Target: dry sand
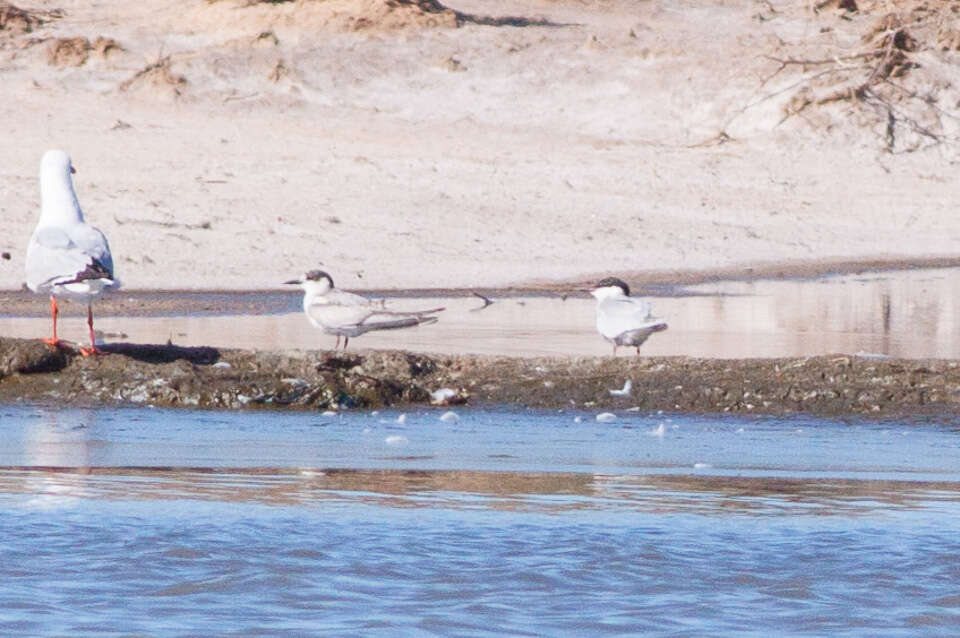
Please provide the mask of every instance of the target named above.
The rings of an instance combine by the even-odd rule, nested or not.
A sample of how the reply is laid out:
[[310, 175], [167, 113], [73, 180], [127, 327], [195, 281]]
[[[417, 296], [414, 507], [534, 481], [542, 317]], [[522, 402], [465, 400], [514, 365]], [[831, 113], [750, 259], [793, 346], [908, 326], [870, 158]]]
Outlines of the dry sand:
[[[451, 0], [446, 6], [379, 0], [219, 1], [17, 0], [26, 17], [0, 1], [0, 208], [5, 230], [0, 239], [0, 290], [21, 287], [25, 246], [39, 212], [38, 166], [46, 148], [67, 149], [77, 166], [76, 187], [88, 219], [110, 237], [119, 276], [128, 289], [268, 289], [309, 268], [324, 266], [347, 288], [494, 286], [584, 279], [606, 272], [655, 278], [679, 271], [737, 271], [776, 264], [818, 268], [831, 261], [953, 259], [960, 256], [957, 165], [957, 28], [946, 3], [863, 3], [856, 12], [796, 1]], [[873, 28], [894, 5], [899, 15], [880, 33]]]

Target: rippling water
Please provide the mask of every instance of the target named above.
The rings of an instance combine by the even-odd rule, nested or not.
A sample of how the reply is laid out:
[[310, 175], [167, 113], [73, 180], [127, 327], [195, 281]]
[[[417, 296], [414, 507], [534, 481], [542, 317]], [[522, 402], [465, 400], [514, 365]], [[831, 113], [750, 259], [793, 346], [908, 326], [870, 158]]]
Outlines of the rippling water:
[[957, 634], [960, 624], [960, 435], [953, 424], [682, 416], [622, 412], [613, 423], [600, 423], [588, 412], [460, 411], [456, 420], [441, 421], [439, 411], [342, 414], [230, 413], [134, 409], [92, 410], [0, 405], [0, 632], [6, 635], [558, 635], [563, 634], [916, 636]]

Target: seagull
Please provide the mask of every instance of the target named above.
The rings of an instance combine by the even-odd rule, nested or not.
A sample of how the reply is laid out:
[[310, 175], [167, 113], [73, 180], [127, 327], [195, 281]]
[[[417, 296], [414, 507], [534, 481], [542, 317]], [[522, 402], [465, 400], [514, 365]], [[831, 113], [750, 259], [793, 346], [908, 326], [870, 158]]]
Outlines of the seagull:
[[107, 239], [101, 231], [85, 223], [73, 186], [71, 175], [76, 172], [68, 155], [61, 150], [48, 150], [41, 160], [40, 180], [42, 208], [39, 221], [29, 241], [26, 254], [25, 271], [27, 285], [33, 292], [49, 295], [53, 327], [53, 338], [43, 340], [54, 347], [61, 343], [57, 338], [58, 296], [87, 302], [90, 348], [80, 348], [81, 355], [97, 354], [93, 324], [92, 301], [106, 290], [118, 288], [120, 283], [113, 275], [113, 263]]
[[371, 331], [402, 328], [435, 323], [438, 319], [434, 314], [445, 309], [441, 307], [423, 311], [403, 312], [387, 310], [383, 302], [376, 302], [367, 298], [335, 288], [332, 277], [322, 270], [311, 270], [298, 279], [286, 281], [284, 285], [300, 285], [304, 291], [303, 308], [311, 324], [327, 333], [337, 337], [335, 349], [339, 348], [340, 336], [344, 338], [343, 350], [346, 350], [349, 339]]
[[667, 324], [660, 319], [652, 316], [650, 302], [637, 298], [631, 298], [628, 284], [617, 278], [611, 277], [600, 280], [590, 292], [597, 299], [596, 314], [597, 330], [605, 339], [613, 344], [613, 355], [616, 356], [617, 346], [635, 346], [639, 356], [639, 348], [652, 333], [667, 329]]

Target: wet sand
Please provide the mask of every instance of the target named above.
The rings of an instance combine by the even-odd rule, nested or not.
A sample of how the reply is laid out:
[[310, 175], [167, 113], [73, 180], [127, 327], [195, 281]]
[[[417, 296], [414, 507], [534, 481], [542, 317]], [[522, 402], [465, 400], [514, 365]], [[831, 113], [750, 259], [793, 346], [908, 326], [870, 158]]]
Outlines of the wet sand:
[[[310, 326], [299, 310], [300, 295], [293, 292], [115, 294], [103, 306], [115, 313], [97, 318], [105, 355], [84, 359], [68, 348], [55, 350], [35, 338], [50, 331], [45, 302], [37, 297], [12, 292], [7, 310], [31, 308], [33, 317], [4, 317], [4, 338], [0, 338], [0, 400], [228, 408], [285, 407], [300, 409], [366, 408], [431, 402], [431, 392], [443, 387], [455, 390], [453, 401], [480, 405], [510, 404], [553, 409], [576, 408], [761, 413], [868, 414], [878, 416], [953, 415], [960, 404], [960, 323], [956, 316], [959, 269], [938, 269], [862, 273], [807, 280], [747, 280], [642, 288], [671, 328], [652, 337], [637, 356], [625, 347], [615, 359], [593, 327], [593, 301], [584, 294], [569, 296], [540, 292], [536, 297], [513, 290], [484, 291], [494, 303], [487, 305], [470, 290], [449, 291], [438, 298], [394, 293], [389, 300], [398, 308], [447, 305], [440, 323], [416, 329], [366, 335], [352, 341], [348, 353], [332, 353], [333, 339]], [[81, 341], [86, 337], [81, 307], [72, 305], [61, 320], [61, 337]], [[631, 390], [618, 397], [609, 392], [630, 380]]]
[[[651, 299], [656, 314], [668, 321], [669, 329], [653, 336], [641, 349], [642, 356], [685, 356], [703, 358], [757, 358], [814, 356], [841, 353], [913, 359], [960, 359], [960, 297], [960, 269], [927, 269], [836, 275], [814, 279], [717, 281], [695, 285], [639, 285], [636, 293]], [[584, 293], [572, 295], [512, 290], [482, 290], [493, 303], [487, 306], [472, 290], [387, 292], [390, 304], [400, 309], [446, 306], [438, 323], [416, 329], [369, 334], [351, 341], [351, 349], [398, 349], [437, 355], [555, 356], [608, 356], [612, 349], [594, 330], [594, 301]], [[290, 290], [241, 293], [116, 293], [96, 303], [96, 326], [104, 343], [170, 343], [181, 346], [279, 351], [288, 349], [321, 350], [332, 348], [335, 340], [312, 327], [300, 312], [301, 294]], [[17, 293], [0, 322], [3, 336], [27, 339], [47, 335], [50, 330], [47, 302], [41, 297]], [[64, 339], [86, 340], [85, 306], [64, 303], [60, 329]], [[619, 356], [633, 356], [633, 349], [620, 348]]]
[[[827, 277], [860, 275], [896, 279], [912, 273], [930, 273], [949, 272], [960, 267], [960, 257], [933, 257], [902, 259], [893, 258], [775, 262], [727, 268], [632, 271], [618, 274], [636, 290], [648, 296], [684, 296], [686, 287], [707, 284], [723, 284], [727, 282], [808, 281]], [[298, 309], [300, 293], [290, 288], [279, 287], [275, 289], [246, 290], [190, 289], [153, 290], [121, 288], [117, 293], [104, 296], [97, 303], [98, 314], [124, 316], [151, 316], [255, 314], [289, 312]], [[598, 274], [559, 282], [528, 282], [511, 286], [492, 287], [428, 288], [346, 288], [365, 295], [389, 297], [453, 298], [483, 296], [494, 298], [541, 296], [587, 296], [577, 291], [608, 275]], [[19, 317], [47, 316], [47, 308], [37, 296], [24, 287], [19, 290], [0, 290], [0, 316]], [[75, 308], [72, 313], [79, 316], [86, 310]], [[72, 314], [68, 304], [63, 310], [66, 315]]]

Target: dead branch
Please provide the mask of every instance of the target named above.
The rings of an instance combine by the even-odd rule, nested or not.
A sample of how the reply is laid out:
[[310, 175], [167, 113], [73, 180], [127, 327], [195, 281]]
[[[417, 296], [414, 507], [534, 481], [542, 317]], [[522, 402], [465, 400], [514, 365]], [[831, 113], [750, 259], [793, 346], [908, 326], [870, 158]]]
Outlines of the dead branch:
[[483, 301], [483, 305], [477, 308], [471, 309], [471, 312], [475, 312], [480, 311], [486, 308], [494, 303], [494, 301], [487, 297], [476, 292], [471, 292], [474, 296], [479, 298]]

